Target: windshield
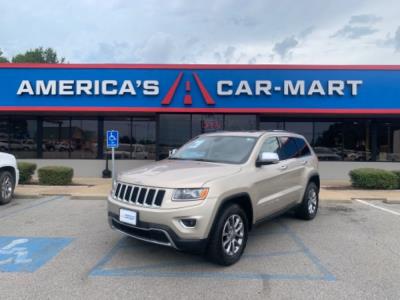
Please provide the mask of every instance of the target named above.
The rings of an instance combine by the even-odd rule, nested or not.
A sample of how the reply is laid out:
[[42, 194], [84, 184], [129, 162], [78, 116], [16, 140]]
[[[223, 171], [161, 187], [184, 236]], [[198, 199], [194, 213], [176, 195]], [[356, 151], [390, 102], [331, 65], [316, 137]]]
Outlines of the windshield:
[[184, 145], [169, 159], [191, 160], [202, 161], [237, 164], [244, 163], [248, 158], [258, 138], [253, 137], [231, 136], [200, 136]]

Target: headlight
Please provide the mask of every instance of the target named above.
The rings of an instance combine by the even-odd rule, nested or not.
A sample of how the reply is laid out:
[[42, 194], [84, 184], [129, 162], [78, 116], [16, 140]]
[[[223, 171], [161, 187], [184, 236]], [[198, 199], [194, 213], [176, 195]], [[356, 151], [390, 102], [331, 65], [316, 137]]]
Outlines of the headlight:
[[172, 200], [177, 201], [182, 201], [199, 200], [203, 200], [207, 197], [208, 193], [208, 188], [185, 188], [183, 189], [176, 189], [173, 194]]

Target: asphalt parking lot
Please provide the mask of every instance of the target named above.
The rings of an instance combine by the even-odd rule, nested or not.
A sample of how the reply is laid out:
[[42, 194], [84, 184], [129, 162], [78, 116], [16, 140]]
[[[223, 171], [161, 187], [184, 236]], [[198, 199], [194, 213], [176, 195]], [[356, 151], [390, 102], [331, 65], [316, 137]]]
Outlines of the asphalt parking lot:
[[106, 202], [102, 200], [73, 200], [60, 196], [38, 199], [18, 199], [7, 205], [0, 207], [0, 290], [2, 299], [28, 299], [87, 298], [105, 299], [126, 297], [133, 298], [183, 299], [193, 298], [230, 299], [248, 298], [263, 299], [267, 297], [285, 299], [377, 299], [398, 299], [400, 294], [400, 234], [400, 205], [387, 205], [379, 201], [364, 203], [356, 201], [352, 203], [322, 203], [317, 218], [309, 222], [298, 220], [288, 214], [262, 224], [252, 232], [245, 254], [240, 262], [229, 268], [215, 266], [199, 256], [178, 252], [172, 249], [143, 243], [123, 236], [109, 229], [106, 219]]

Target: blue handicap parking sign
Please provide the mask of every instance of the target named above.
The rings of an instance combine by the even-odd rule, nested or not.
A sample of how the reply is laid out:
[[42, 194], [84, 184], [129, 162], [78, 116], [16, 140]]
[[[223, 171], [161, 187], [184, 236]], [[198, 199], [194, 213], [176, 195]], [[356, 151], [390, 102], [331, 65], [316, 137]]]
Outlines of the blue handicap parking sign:
[[119, 132], [115, 130], [108, 130], [107, 133], [107, 148], [118, 148], [119, 146]]
[[55, 238], [21, 237], [0, 237], [0, 272], [33, 272], [35, 271], [45, 264], [71, 242], [72, 238]]

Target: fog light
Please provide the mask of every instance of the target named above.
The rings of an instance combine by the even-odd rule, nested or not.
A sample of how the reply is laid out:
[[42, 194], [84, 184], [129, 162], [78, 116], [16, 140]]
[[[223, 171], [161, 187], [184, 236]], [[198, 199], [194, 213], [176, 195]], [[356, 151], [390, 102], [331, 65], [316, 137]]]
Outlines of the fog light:
[[192, 228], [196, 226], [196, 219], [182, 219], [180, 220], [183, 226], [185, 227]]

